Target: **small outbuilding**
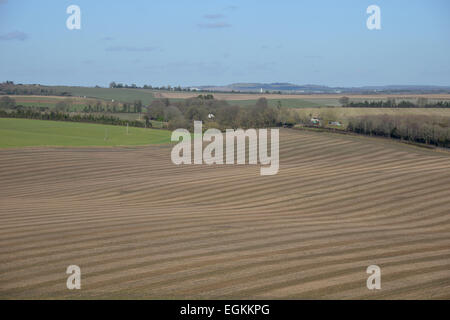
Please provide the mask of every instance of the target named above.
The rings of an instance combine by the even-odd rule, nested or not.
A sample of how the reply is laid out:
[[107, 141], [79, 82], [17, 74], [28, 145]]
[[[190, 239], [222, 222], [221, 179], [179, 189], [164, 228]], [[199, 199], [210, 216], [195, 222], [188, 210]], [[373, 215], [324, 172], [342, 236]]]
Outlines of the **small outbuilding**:
[[320, 123], [321, 123], [319, 118], [313, 118], [315, 117], [311, 118], [311, 121], [310, 119], [311, 124], [316, 125], [320, 125]]
[[330, 121], [329, 120], [328, 125], [337, 126], [339, 127], [342, 126], [342, 123], [338, 121]]

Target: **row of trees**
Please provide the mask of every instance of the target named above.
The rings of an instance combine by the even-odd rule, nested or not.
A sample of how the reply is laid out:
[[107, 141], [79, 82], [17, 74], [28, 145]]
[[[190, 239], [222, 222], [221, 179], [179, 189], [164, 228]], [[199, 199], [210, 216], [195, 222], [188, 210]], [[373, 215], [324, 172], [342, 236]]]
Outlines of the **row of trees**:
[[83, 112], [88, 113], [94, 112], [115, 113], [142, 113], [144, 106], [141, 100], [137, 100], [132, 103], [126, 103], [128, 102], [123, 103], [113, 102], [112, 104], [108, 103], [104, 104], [98, 101], [95, 105], [88, 104], [90, 105], [83, 107]]
[[26, 119], [47, 120], [62, 121], [79, 122], [94, 123], [114, 125], [118, 125], [122, 126], [127, 125], [135, 127], [151, 127], [151, 123], [146, 123], [139, 121], [124, 120], [110, 115], [104, 114], [81, 114], [83, 113], [73, 114], [53, 111], [49, 112], [43, 112], [37, 111], [30, 109], [19, 109], [11, 111], [0, 110], [0, 117], [5, 118], [21, 118]]
[[366, 116], [354, 117], [349, 119], [347, 130], [353, 132], [362, 134], [380, 136], [434, 145], [447, 148], [450, 147], [450, 117], [436, 117], [420, 115], [368, 115]]
[[109, 88], [116, 88], [120, 89], [123, 88], [142, 89], [164, 90], [183, 91], [190, 91], [190, 89], [185, 88], [181, 88], [181, 86], [173, 87], [169, 85], [167, 87], [165, 86], [160, 87], [149, 85], [144, 85], [140, 87], [135, 84], [131, 84], [131, 85], [121, 83], [117, 83], [113, 81], [109, 84]]
[[0, 109], [12, 109], [16, 107], [16, 102], [14, 99], [7, 96], [3, 96], [5, 97], [0, 98]]
[[342, 97], [338, 100], [343, 107], [356, 108], [450, 108], [450, 101], [445, 101], [429, 102], [427, 98], [423, 97], [418, 98], [416, 102], [402, 100], [398, 102], [394, 99], [388, 99], [385, 101], [374, 101], [352, 102], [351, 103], [350, 98], [346, 97]]
[[133, 84], [129, 85], [120, 83], [112, 82], [109, 84], [109, 88], [140, 88], [135, 84]]
[[[136, 100], [132, 103], [122, 103], [116, 102], [108, 103], [110, 102], [105, 103], [99, 100], [93, 105], [90, 104], [84, 107], [82, 111], [86, 113], [141, 113], [145, 107], [141, 100]], [[69, 112], [78, 111], [73, 100], [69, 98], [59, 101], [55, 105], [54, 110], [58, 112]], [[24, 109], [24, 107], [20, 105], [17, 105], [15, 99], [8, 96], [3, 96], [0, 100], [0, 109]], [[45, 107], [42, 111], [46, 111], [51, 109], [49, 107]], [[32, 109], [37, 109], [36, 107], [32, 107]]]
[[0, 95], [45, 95], [43, 96], [56, 95], [60, 96], [71, 95], [66, 92], [59, 92], [53, 89], [51, 89], [37, 85], [27, 85], [15, 84], [11, 81], [7, 81], [0, 84]]

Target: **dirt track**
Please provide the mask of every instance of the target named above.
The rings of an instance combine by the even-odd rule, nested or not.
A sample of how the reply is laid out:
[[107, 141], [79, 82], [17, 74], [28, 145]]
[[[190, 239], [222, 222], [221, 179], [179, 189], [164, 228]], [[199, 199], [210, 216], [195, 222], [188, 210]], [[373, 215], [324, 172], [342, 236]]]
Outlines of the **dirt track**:
[[[324, 298], [420, 298], [450, 298], [450, 155], [379, 139], [284, 130], [280, 138], [280, 173], [276, 176], [259, 176], [259, 166], [174, 166], [170, 160], [170, 147], [52, 149], [37, 148], [0, 151], [0, 298]], [[382, 289], [376, 292], [366, 289], [366, 267], [372, 264], [380, 265], [382, 274]], [[82, 289], [74, 292], [66, 289], [66, 267], [74, 264], [80, 266], [82, 273]]]

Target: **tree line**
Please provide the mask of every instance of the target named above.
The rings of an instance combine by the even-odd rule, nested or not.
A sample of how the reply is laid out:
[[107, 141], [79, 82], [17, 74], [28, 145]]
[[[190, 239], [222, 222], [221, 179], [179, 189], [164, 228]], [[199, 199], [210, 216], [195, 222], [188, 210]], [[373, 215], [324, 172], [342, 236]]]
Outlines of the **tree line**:
[[120, 89], [124, 88], [139, 89], [146, 89], [159, 90], [180, 91], [191, 91], [191, 89], [189, 88], [183, 88], [180, 86], [176, 86], [172, 87], [171, 85], [165, 86], [159, 86], [161, 87], [149, 85], [146, 84], [142, 86], [139, 86], [135, 84], [131, 84], [131, 85], [121, 83], [117, 83], [114, 81], [109, 84], [109, 88]]
[[95, 112], [118, 113], [142, 113], [144, 106], [141, 100], [136, 100], [132, 103], [125, 102], [121, 103], [115, 102], [103, 104], [99, 101], [93, 105], [89, 104], [83, 108], [83, 112], [88, 113]]
[[[99, 100], [94, 104], [88, 104], [81, 110], [86, 113], [94, 113], [92, 112], [101, 113], [141, 113], [145, 107], [141, 100], [136, 100], [132, 103], [124, 102], [126, 103], [112, 102], [103, 102]], [[76, 111], [72, 99], [69, 98], [56, 102], [54, 109], [59, 112], [67, 112]], [[23, 108], [25, 106], [17, 105], [15, 99], [8, 96], [4, 96], [0, 98], [0, 108], [7, 109]], [[49, 111], [52, 109], [48, 107], [44, 107], [41, 111]]]
[[0, 95], [37, 95], [48, 96], [52, 95], [57, 96], [70, 96], [71, 94], [67, 92], [62, 92], [51, 89], [37, 85], [27, 85], [15, 84], [11, 81], [7, 81], [0, 84]]
[[354, 108], [450, 108], [450, 101], [443, 101], [429, 102], [427, 98], [423, 97], [418, 98], [416, 102], [402, 100], [398, 102], [394, 99], [388, 99], [385, 101], [367, 101], [358, 102], [350, 101], [350, 98], [346, 97], [340, 97], [339, 101], [343, 107]]
[[60, 121], [79, 122], [103, 124], [123, 126], [128, 125], [134, 127], [151, 127], [151, 123], [145, 123], [141, 121], [133, 120], [124, 120], [114, 116], [105, 114], [98, 114], [68, 113], [55, 111], [45, 112], [34, 110], [30, 108], [25, 109], [9, 110], [10, 111], [0, 109], [0, 118], [20, 118], [24, 119], [47, 120]]
[[361, 134], [379, 136], [433, 145], [448, 148], [450, 147], [450, 117], [436, 117], [421, 115], [367, 115], [350, 118], [346, 130], [352, 132]]

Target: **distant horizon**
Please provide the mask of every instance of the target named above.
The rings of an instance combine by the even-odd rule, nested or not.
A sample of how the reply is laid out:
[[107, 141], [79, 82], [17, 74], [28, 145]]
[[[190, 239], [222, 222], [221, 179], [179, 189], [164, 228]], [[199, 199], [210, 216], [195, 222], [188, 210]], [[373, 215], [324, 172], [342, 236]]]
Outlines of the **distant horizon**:
[[[450, 89], [450, 85], [420, 84], [396, 84], [374, 85], [339, 86], [332, 86], [324, 84], [310, 83], [298, 83], [274, 81], [272, 82], [245, 82], [240, 81], [236, 82], [223, 84], [203, 84], [181, 85], [182, 88], [209, 87], [225, 87], [233, 85], [242, 84], [242, 85], [247, 84], [272, 85], [277, 84], [286, 84], [298, 86], [313, 86], [324, 87], [333, 89], [338, 88], [347, 88], [345, 89], [355, 88], [387, 87], [427, 87], [446, 88]], [[30, 83], [6, 79], [0, 81], [0, 83], [5, 83], [8, 81], [12, 81], [16, 85], [33, 85], [67, 87], [94, 87], [109, 88], [109, 84], [112, 82], [116, 82], [118, 84], [129, 85], [136, 84], [137, 87], [141, 88], [145, 85], [155, 87], [167, 87], [168, 85], [172, 88], [178, 87], [180, 85], [168, 84], [159, 85], [150, 83], [145, 83], [139, 84], [135, 82], [126, 83], [113, 80], [105, 84], [84, 85], [82, 84], [70, 84], [60, 83], [56, 84], [36, 82]]]

